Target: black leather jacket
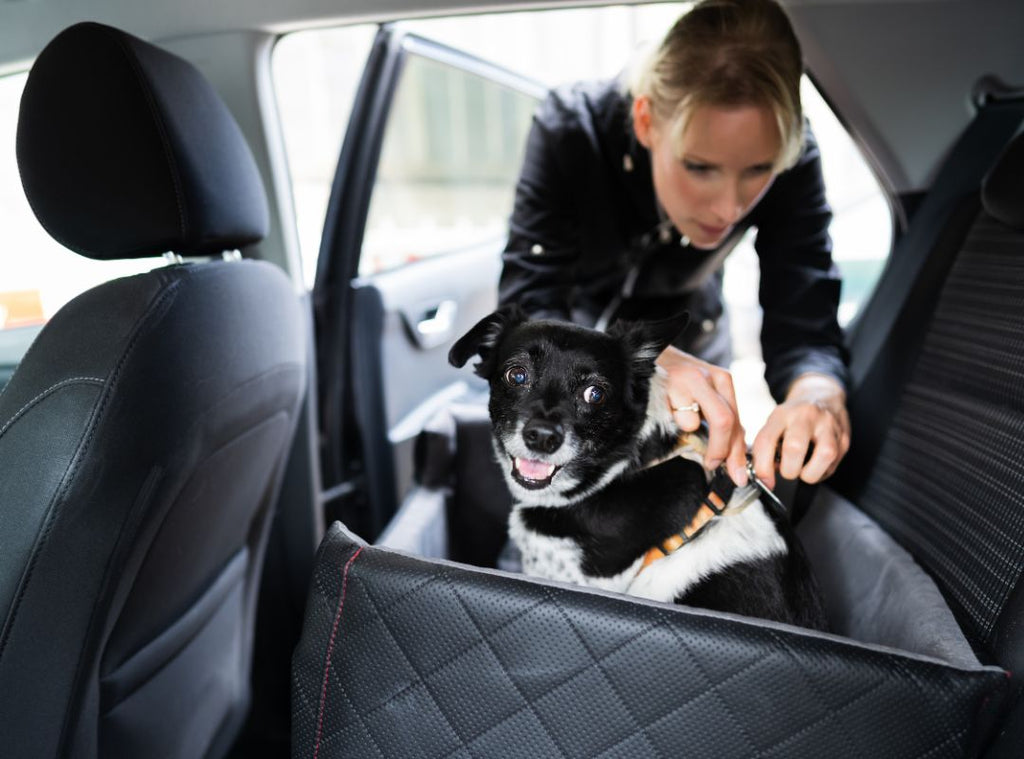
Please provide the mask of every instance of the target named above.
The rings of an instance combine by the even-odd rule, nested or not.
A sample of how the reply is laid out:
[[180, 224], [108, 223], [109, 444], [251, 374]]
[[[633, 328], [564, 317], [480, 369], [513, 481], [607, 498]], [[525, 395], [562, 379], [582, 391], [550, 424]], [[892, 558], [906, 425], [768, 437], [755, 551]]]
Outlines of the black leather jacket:
[[764, 315], [761, 337], [768, 384], [775, 399], [781, 401], [792, 381], [803, 372], [830, 374], [846, 384], [848, 359], [837, 317], [841, 280], [831, 256], [830, 208], [825, 197], [818, 147], [808, 127], [805, 148], [796, 166], [778, 176], [770, 188], [717, 251], [681, 247], [679, 232], [660, 218], [652, 184], [649, 153], [634, 137], [630, 115], [630, 97], [613, 81], [580, 83], [552, 91], [535, 115], [517, 188], [499, 291], [500, 303], [519, 302], [531, 315], [602, 326], [614, 316], [649, 319], [688, 308], [692, 320], [676, 345], [716, 363], [728, 363], [729, 345], [722, 296], [722, 261], [748, 227], [757, 227], [755, 247], [760, 261], [760, 301]]

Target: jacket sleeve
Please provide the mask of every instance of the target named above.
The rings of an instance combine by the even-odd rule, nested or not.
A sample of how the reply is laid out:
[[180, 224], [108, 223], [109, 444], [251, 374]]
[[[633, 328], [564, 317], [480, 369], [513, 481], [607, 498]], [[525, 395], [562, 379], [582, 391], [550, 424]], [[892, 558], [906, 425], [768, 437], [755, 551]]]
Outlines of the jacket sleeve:
[[809, 127], [805, 133], [805, 149], [797, 165], [779, 176], [757, 208], [757, 234], [755, 245], [760, 261], [761, 276], [759, 297], [763, 312], [761, 337], [766, 379], [773, 397], [781, 403], [795, 378], [810, 372], [833, 376], [846, 387], [848, 383], [848, 354], [837, 316], [841, 287], [840, 275], [831, 255], [831, 240], [828, 229], [833, 214], [826, 199], [819, 150]]
[[579, 237], [567, 167], [565, 112], [555, 95], [549, 95], [539, 108], [528, 136], [522, 170], [517, 184], [507, 243], [503, 255], [503, 268], [499, 285], [499, 304], [516, 302], [532, 317], [570, 320], [570, 295], [575, 267], [580, 254]]

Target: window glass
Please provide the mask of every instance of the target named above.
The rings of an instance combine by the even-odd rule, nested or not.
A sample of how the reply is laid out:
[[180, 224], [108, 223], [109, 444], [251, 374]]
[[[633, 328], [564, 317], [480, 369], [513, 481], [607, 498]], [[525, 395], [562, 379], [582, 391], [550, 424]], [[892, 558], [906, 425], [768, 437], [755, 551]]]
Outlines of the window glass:
[[315, 279], [318, 252], [332, 183], [346, 127], [358, 86], [377, 27], [374, 23], [354, 26], [297, 32], [282, 37], [274, 48], [272, 59], [272, 75], [291, 179], [304, 282], [311, 289]]
[[151, 269], [156, 264], [162, 264], [162, 258], [125, 261], [95, 261], [71, 252], [54, 241], [37, 221], [22, 190], [15, 149], [18, 109], [27, 74], [0, 76], [0, 229], [4, 229], [5, 243], [0, 248], [0, 330], [35, 326], [45, 322], [68, 301], [80, 293], [107, 280]]
[[434, 255], [459, 250], [491, 240], [499, 246], [507, 231], [507, 221], [529, 124], [537, 99], [470, 72], [417, 55], [410, 55], [404, 67], [388, 120], [360, 258], [360, 274], [371, 274]]
[[850, 323], [871, 294], [891, 249], [894, 226], [889, 202], [877, 179], [849, 134], [810, 80], [804, 77], [801, 95], [803, 106], [811, 121], [821, 152], [827, 196], [834, 214], [830, 229], [833, 245], [833, 257], [843, 274], [843, 288], [839, 311], [839, 321], [844, 327]]
[[547, 10], [429, 19], [403, 22], [404, 28], [459, 49], [541, 82], [549, 87], [575, 80], [607, 78], [617, 75], [649, 44], [657, 41], [692, 3], [658, 3], [649, 5]]

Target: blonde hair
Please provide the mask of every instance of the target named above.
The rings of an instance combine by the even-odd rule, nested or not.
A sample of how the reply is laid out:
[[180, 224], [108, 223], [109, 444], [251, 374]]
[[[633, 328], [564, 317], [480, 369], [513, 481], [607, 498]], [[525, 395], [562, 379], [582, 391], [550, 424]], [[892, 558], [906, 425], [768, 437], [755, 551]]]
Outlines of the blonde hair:
[[670, 125], [671, 138], [677, 150], [694, 110], [699, 106], [728, 106], [751, 105], [768, 107], [775, 117], [781, 141], [780, 153], [774, 165], [777, 172], [795, 165], [803, 147], [803, 120], [800, 96], [800, 82], [803, 69], [799, 43], [784, 11], [774, 0], [704, 0], [678, 19], [657, 48], [635, 68], [629, 82], [631, 95], [648, 97], [655, 121]]

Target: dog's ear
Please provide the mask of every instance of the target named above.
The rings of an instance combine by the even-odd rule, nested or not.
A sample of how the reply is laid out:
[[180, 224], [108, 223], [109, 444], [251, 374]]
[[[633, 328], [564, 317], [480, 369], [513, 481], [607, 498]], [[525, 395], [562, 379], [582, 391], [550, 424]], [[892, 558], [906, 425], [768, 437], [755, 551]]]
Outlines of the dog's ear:
[[475, 366], [476, 374], [488, 378], [487, 360], [491, 351], [500, 341], [503, 334], [509, 329], [527, 320], [525, 312], [516, 304], [509, 304], [502, 307], [482, 319], [464, 335], [455, 342], [449, 351], [448, 362], [455, 367], [463, 367], [472, 356], [477, 355], [483, 360]]
[[673, 316], [655, 321], [636, 321], [618, 320], [609, 327], [608, 334], [621, 340], [638, 368], [653, 368], [654, 360], [682, 333], [689, 321], [689, 312], [683, 311]]

